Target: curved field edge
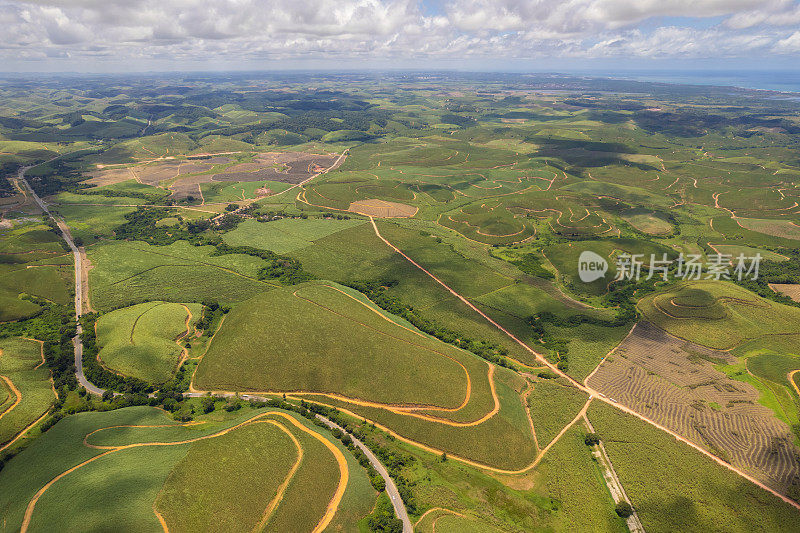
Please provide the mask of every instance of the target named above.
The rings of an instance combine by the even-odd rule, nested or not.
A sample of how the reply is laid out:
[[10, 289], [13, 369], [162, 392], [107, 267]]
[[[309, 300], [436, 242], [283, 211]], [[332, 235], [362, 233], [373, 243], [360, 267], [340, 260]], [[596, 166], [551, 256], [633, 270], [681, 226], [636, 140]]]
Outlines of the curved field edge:
[[587, 414], [604, 444], [615, 469], [647, 532], [689, 531], [728, 531], [735, 532], [764, 531], [788, 531], [800, 529], [800, 516], [796, 509], [734, 473], [722, 468], [697, 452], [675, 441], [672, 437], [636, 419], [596, 401]]
[[194, 386], [202, 390], [226, 390], [284, 392], [296, 391], [326, 393], [399, 406], [454, 409], [462, 406], [479, 384], [486, 394], [486, 365], [472, 355], [425, 335], [358, 297], [331, 284], [309, 283], [289, 288], [270, 291], [234, 308], [213, 340], [196, 373]]
[[98, 342], [101, 347], [98, 357], [102, 364], [113, 372], [155, 383], [163, 383], [171, 377], [179, 362], [183, 348], [178, 342], [192, 333], [192, 324], [199, 320], [202, 312], [202, 305], [195, 303], [183, 304], [155, 301], [120, 309], [101, 315], [96, 322]]
[[[68, 515], [82, 521], [75, 528], [109, 528], [108, 520], [112, 520], [114, 529], [125, 528], [125, 524], [137, 525], [150, 524], [144, 529], [161, 529], [152, 505], [171, 470], [186, 454], [196, 442], [212, 441], [225, 435], [233, 435], [247, 424], [263, 418], [282, 420], [285, 426], [302, 427], [330, 445], [328, 455], [337, 450], [334, 468], [340, 481], [335, 489], [337, 501], [325, 501], [321, 511], [329, 524], [333, 518], [351, 524], [358, 518], [353, 515], [371, 507], [375, 497], [365, 473], [355, 461], [345, 460], [346, 451], [339, 443], [333, 444], [327, 432], [280, 410], [254, 410], [247, 408], [233, 415], [214, 413], [199, 423], [178, 424], [166, 417], [162, 411], [147, 407], [134, 407], [108, 412], [80, 413], [62, 421], [9, 462], [0, 474], [0, 531], [18, 531], [26, 510], [40, 491], [30, 516], [30, 530], [48, 529], [46, 522]], [[349, 516], [338, 519], [335, 513], [341, 501], [346, 501]], [[130, 495], [139, 507], [134, 511], [125, 508], [125, 495]], [[41, 489], [76, 465], [83, 465], [54, 482], [43, 493]], [[141, 470], [141, 465], [153, 463], [153, 476]], [[119, 490], [96, 492], [98, 486], [118, 486]], [[355, 480], [354, 494], [348, 494], [349, 479]], [[107, 463], [112, 470], [100, 468]]]
[[17, 338], [0, 339], [0, 379], [3, 387], [9, 391], [8, 396], [0, 408], [0, 449], [47, 412], [56, 398], [50, 378], [50, 372], [44, 365], [44, 357], [41, 343], [34, 340]]

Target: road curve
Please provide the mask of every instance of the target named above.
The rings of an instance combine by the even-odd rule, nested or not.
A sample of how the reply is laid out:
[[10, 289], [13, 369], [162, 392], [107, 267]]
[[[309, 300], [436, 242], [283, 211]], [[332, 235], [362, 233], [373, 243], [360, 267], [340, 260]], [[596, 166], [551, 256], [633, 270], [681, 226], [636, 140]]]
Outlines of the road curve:
[[[54, 216], [49, 210], [46, 204], [35, 192], [25, 178], [25, 172], [36, 165], [31, 165], [19, 168], [18, 179], [23, 182], [40, 208], [57, 224], [65, 241], [74, 255], [75, 265], [75, 312], [78, 322], [76, 335], [73, 339], [75, 358], [76, 377], [78, 382], [89, 392], [96, 395], [103, 395], [106, 391], [94, 385], [86, 379], [83, 369], [83, 347], [80, 337], [82, 330], [79, 319], [82, 314], [82, 296], [83, 292], [82, 271], [82, 263], [80, 253], [72, 238], [68, 227], [64, 221]], [[407, 511], [397, 488], [386, 469], [373, 453], [360, 441], [351, 435], [354, 444], [363, 451], [372, 465], [385, 481], [386, 489], [395, 510], [395, 515], [403, 521], [403, 533], [412, 533], [413, 529]], [[321, 415], [316, 415], [328, 428], [337, 428], [344, 432], [338, 425]], [[246, 395], [242, 399], [253, 399], [268, 400], [260, 396]], [[205, 394], [191, 393], [184, 393], [184, 397], [201, 397]], [[347, 153], [346, 149], [333, 166], [339, 165]]]
[[[369, 448], [353, 435], [348, 433], [354, 443], [366, 456], [370, 463], [385, 481], [385, 489], [390, 499], [396, 515], [403, 523], [403, 533], [413, 533], [413, 527], [404, 504], [397, 488], [394, 482], [386, 469]], [[345, 430], [335, 423], [321, 415], [317, 414], [317, 418], [330, 428], [339, 430], [345, 433]]]

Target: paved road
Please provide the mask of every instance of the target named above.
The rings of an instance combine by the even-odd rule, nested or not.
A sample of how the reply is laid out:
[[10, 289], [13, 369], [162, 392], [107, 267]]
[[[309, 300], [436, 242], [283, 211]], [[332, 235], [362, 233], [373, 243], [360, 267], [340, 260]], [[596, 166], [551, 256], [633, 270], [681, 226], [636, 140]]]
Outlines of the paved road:
[[[75, 282], [75, 308], [76, 320], [82, 315], [82, 298], [83, 292], [82, 271], [83, 267], [79, 250], [72, 239], [69, 229], [65, 222], [51, 213], [47, 205], [36, 193], [25, 178], [25, 172], [35, 165], [20, 168], [17, 177], [26, 187], [39, 207], [58, 225], [63, 237], [73, 254], [74, 258]], [[76, 377], [80, 385], [93, 394], [102, 395], [105, 391], [95, 386], [87, 380], [84, 374], [82, 357], [83, 347], [80, 337], [82, 328], [78, 319], [76, 335], [73, 339], [76, 373]]]
[[[34, 165], [20, 168], [18, 175], [18, 179], [23, 182], [40, 208], [57, 224], [65, 241], [74, 255], [75, 265], [75, 307], [76, 319], [82, 315], [82, 299], [83, 289], [82, 270], [83, 266], [80, 253], [72, 238], [68, 227], [63, 220], [54, 216], [49, 210], [46, 204], [35, 192], [25, 178], [25, 172]], [[354, 444], [363, 451], [374, 468], [384, 480], [387, 492], [395, 510], [396, 516], [403, 521], [403, 533], [412, 533], [413, 529], [404, 504], [396, 487], [387, 470], [373, 453], [360, 441], [351, 435]], [[87, 380], [84, 374], [82, 357], [83, 353], [83, 347], [80, 337], [82, 329], [78, 321], [77, 333], [73, 340], [75, 357], [76, 377], [79, 383], [91, 393], [97, 395], [102, 395], [106, 390], [97, 387]], [[316, 416], [328, 427], [344, 430], [332, 421], [320, 415]], [[202, 393], [183, 393], [187, 397], [203, 397]], [[245, 395], [242, 399], [268, 399], [259, 396]], [[346, 152], [337, 160], [336, 165], [340, 163]], [[228, 394], [224, 396], [233, 396], [233, 394]]]
[[[397, 488], [386, 469], [369, 448], [351, 434], [350, 436], [354, 444], [363, 451], [371, 464], [384, 480], [386, 485], [386, 491], [392, 503], [396, 516], [403, 522], [403, 533], [413, 533], [413, 527], [404, 504]], [[344, 429], [328, 419], [320, 415], [316, 415], [321, 421], [329, 427], [344, 431]]]

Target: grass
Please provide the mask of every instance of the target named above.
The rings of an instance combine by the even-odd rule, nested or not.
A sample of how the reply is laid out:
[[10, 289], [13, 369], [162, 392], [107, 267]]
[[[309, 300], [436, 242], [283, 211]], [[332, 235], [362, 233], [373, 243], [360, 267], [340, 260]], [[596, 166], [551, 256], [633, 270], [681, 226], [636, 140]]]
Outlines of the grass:
[[[435, 405], [445, 407], [457, 407], [463, 400], [467, 385], [465, 373], [455, 361], [469, 356], [435, 339], [413, 333], [384, 318], [373, 309], [321, 283], [310, 283], [283, 289], [277, 289], [239, 305], [229, 314], [197, 370], [195, 386], [204, 390], [306, 391], [335, 393], [350, 397], [386, 403]], [[397, 375], [403, 375], [403, 382], [398, 382]]]
[[[112, 453], [83, 466], [54, 483], [38, 500], [32, 516], [30, 531], [75, 530], [161, 530], [153, 509], [157, 502], [172, 530], [213, 525], [226, 530], [244, 528], [240, 524], [259, 520], [269, 500], [270, 472], [276, 473], [282, 482], [281, 461], [288, 445], [289, 459], [293, 463], [295, 449], [290, 438], [271, 424], [258, 423], [238, 428], [224, 435], [187, 444], [135, 447]], [[83, 413], [65, 418], [7, 464], [0, 474], [0, 531], [19, 530], [25, 508], [36, 491], [57, 475], [104, 451], [84, 446], [84, 436], [99, 429], [114, 426], [141, 426], [106, 429], [89, 437], [90, 444], [115, 446], [143, 442], [175, 442], [213, 434], [267, 411], [256, 411], [248, 408], [232, 413], [220, 411], [198, 417], [205, 423], [193, 426], [180, 426], [165, 416], [163, 411], [148, 407], [134, 407], [114, 411]], [[291, 519], [309, 531], [320, 519], [338, 482], [338, 467], [330, 452], [321, 442], [296, 428], [281, 416], [271, 416], [291, 430], [304, 447], [304, 460], [269, 525], [277, 530], [291, 530]], [[355, 512], [362, 516], [369, 512], [375, 497], [363, 469], [353, 461], [350, 465], [350, 482], [341, 508], [348, 512], [337, 522], [352, 530]], [[264, 490], [243, 490], [242, 479], [248, 479], [247, 487]], [[314, 431], [320, 431], [302, 419], [300, 424]], [[323, 438], [330, 438], [327, 432], [321, 431]]]
[[359, 416], [387, 427], [400, 436], [448, 453], [497, 468], [514, 470], [526, 467], [535, 459], [536, 451], [529, 425], [518, 394], [522, 388], [521, 379], [510, 371], [497, 368], [495, 382], [500, 403], [500, 412], [476, 426], [456, 427], [411, 417], [377, 408], [354, 405], [348, 403], [319, 396], [309, 396], [310, 399], [348, 410]]
[[101, 347], [99, 357], [105, 366], [124, 375], [138, 378], [153, 383], [162, 383], [170, 379], [178, 363], [182, 349], [175, 341], [187, 332], [186, 322], [189, 317], [187, 308], [191, 314], [191, 319], [194, 323], [201, 317], [202, 306], [196, 303], [187, 305], [162, 302], [149, 302], [110, 312], [101, 316], [97, 322], [98, 343]]
[[757, 232], [776, 237], [795, 240], [800, 240], [800, 226], [799, 226], [788, 220], [759, 219], [753, 218], [741, 218], [737, 221], [745, 228]]
[[714, 244], [714, 248], [718, 250], [720, 254], [727, 254], [732, 256], [734, 262], [736, 262], [736, 258], [743, 254], [745, 258], [755, 257], [759, 253], [764, 261], [775, 261], [779, 262], [789, 260], [786, 256], [767, 250], [752, 247], [733, 244]]
[[790, 531], [800, 528], [800, 515], [797, 510], [685, 445], [676, 441], [670, 436], [632, 417], [603, 404], [595, 404], [590, 408], [589, 416], [604, 444], [616, 471], [646, 530], [654, 533], [677, 531], [722, 531], [739, 532], [762, 531]]
[[247, 220], [242, 223], [234, 230], [224, 234], [223, 239], [226, 243], [232, 246], [248, 246], [273, 251], [280, 254], [289, 253], [310, 245], [317, 240], [355, 226], [361, 225], [365, 222], [359, 219], [343, 220], [310, 219], [294, 219], [284, 218], [269, 222], [257, 222], [253, 220]]
[[35, 296], [60, 304], [68, 304], [72, 298], [69, 287], [73, 276], [71, 262], [58, 241], [58, 236], [46, 226], [37, 223], [25, 224], [8, 231], [5, 235], [0, 231], [0, 322], [11, 321], [29, 317], [41, 310], [40, 306], [30, 300], [22, 299], [23, 295]]
[[5, 399], [0, 404], [0, 445], [10, 441], [20, 432], [47, 411], [55, 400], [55, 395], [51, 387], [49, 370], [43, 366], [40, 344], [35, 341], [18, 338], [0, 339], [0, 375], [10, 380], [20, 393], [19, 403], [14, 405], [18, 397], [8, 387], [5, 381], [1, 384], [5, 390]]
[[[558, 271], [562, 280], [570, 290], [579, 294], [592, 295], [599, 295], [606, 292], [608, 283], [617, 276], [616, 258], [620, 253], [637, 254], [643, 254], [638, 258], [644, 265], [641, 269], [642, 275], [647, 276], [651, 255], [654, 255], [656, 260], [661, 260], [665, 252], [669, 258], [674, 258], [677, 254], [672, 250], [660, 244], [640, 239], [618, 238], [613, 238], [602, 240], [591, 240], [557, 244], [546, 247], [544, 251], [546, 257]], [[602, 278], [589, 283], [582, 282], [577, 276], [580, 254], [585, 251], [591, 251], [605, 258], [608, 264], [608, 270]]]
[[[414, 482], [413, 490], [420, 514], [433, 508], [449, 509], [464, 515], [471, 523], [458, 524], [467, 527], [477, 524], [504, 531], [580, 531], [627, 532], [624, 522], [615, 515], [612, 500], [608, 493], [600, 471], [583, 442], [585, 431], [578, 427], [573, 427], [548, 452], [537, 467], [526, 474], [514, 476], [500, 476], [490, 475], [450, 459], [442, 463], [438, 457], [416, 450], [408, 445], [395, 441], [387, 444], [413, 454], [419, 458], [419, 462], [403, 474]], [[435, 518], [450, 514], [434, 510], [420, 523], [419, 532], [432, 532]], [[434, 529], [438, 531], [443, 521], [439, 520]]]
[[436, 531], [447, 533], [493, 533], [503, 531], [490, 525], [472, 519], [447, 514], [437, 518], [435, 524]]
[[671, 233], [673, 229], [672, 224], [654, 212], [650, 211], [635, 209], [622, 214], [621, 216], [634, 227], [641, 232], [657, 236]]
[[553, 440], [560, 431], [576, 416], [588, 399], [588, 396], [560, 379], [555, 380], [547, 379], [537, 379], [533, 385], [533, 390], [528, 397], [528, 405], [537, 435], [540, 447], [544, 447]]
[[263, 260], [250, 256], [234, 254], [219, 256], [211, 256], [214, 248], [210, 246], [195, 247], [182, 240], [168, 246], [155, 246], [140, 242], [115, 241], [92, 246], [86, 251], [93, 267], [89, 272], [92, 305], [101, 312], [150, 300], [162, 300], [176, 302], [188, 302], [215, 299], [223, 305], [246, 299], [272, 287], [256, 279], [258, 269], [264, 264]]
[[704, 280], [680, 283], [673, 288], [646, 296], [638, 304], [639, 309], [648, 320], [672, 334], [711, 348], [726, 349], [734, 347], [747, 340], [758, 337], [796, 332], [796, 323], [800, 318], [800, 310], [761, 298], [749, 291], [731, 283]]
[[[299, 453], [290, 437], [276, 426], [266, 422], [244, 427], [221, 437], [196, 443], [171, 472], [159, 494], [156, 506], [164, 517], [171, 531], [250, 531], [259, 524], [267, 503], [272, 500], [299, 457]], [[323, 456], [324, 449], [315, 454], [309, 453], [306, 460], [316, 467], [321, 467], [331, 476], [327, 480], [321, 475], [321, 480], [335, 483], [336, 472], [327, 472], [323, 465], [332, 460]], [[303, 453], [312, 444], [309, 439], [302, 439]], [[269, 456], [268, 462], [262, 459]]]
[[[59, 205], [54, 211], [63, 218], [69, 227], [73, 237], [82, 239], [85, 244], [96, 242], [99, 238], [112, 236], [114, 228], [126, 222], [125, 215], [134, 211], [135, 207], [93, 206]], [[99, 195], [97, 199], [103, 199]], [[100, 201], [91, 203], [103, 203]]]

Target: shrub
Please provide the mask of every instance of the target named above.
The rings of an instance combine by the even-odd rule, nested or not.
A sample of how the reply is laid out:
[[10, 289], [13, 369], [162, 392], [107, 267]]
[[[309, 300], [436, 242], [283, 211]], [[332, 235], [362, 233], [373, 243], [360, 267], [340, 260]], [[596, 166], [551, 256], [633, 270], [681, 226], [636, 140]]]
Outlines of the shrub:
[[626, 501], [621, 501], [615, 506], [615, 510], [618, 516], [626, 519], [633, 514], [633, 509], [631, 505]]

